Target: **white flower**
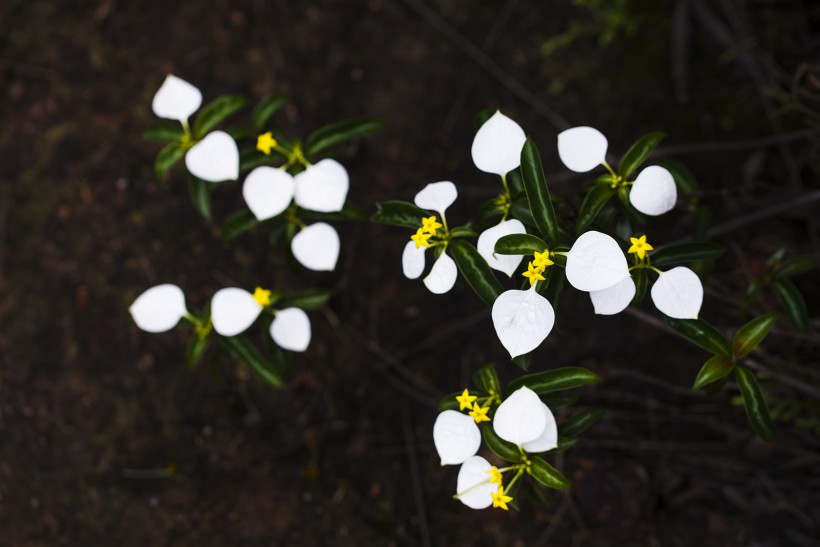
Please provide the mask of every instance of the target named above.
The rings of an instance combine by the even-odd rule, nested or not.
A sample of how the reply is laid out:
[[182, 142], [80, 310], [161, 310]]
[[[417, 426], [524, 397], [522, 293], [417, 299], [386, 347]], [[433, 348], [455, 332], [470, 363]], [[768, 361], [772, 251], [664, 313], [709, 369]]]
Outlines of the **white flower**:
[[477, 249], [479, 253], [487, 262], [490, 267], [504, 273], [509, 277], [513, 274], [518, 267], [524, 255], [501, 255], [494, 252], [495, 246], [498, 240], [505, 236], [515, 234], [525, 234], [526, 230], [523, 224], [518, 220], [512, 219], [504, 221], [499, 224], [484, 231], [479, 237], [477, 243]]
[[305, 351], [309, 344], [311, 337], [311, 327], [309, 319], [306, 313], [302, 309], [290, 307], [276, 312], [275, 317], [270, 328], [270, 334], [275, 343], [282, 348], [290, 351], [301, 352]]
[[596, 314], [601, 315], [612, 315], [617, 314], [626, 309], [634, 297], [636, 292], [636, 287], [632, 277], [628, 277], [615, 285], [609, 288], [597, 291], [591, 291], [589, 294]]
[[325, 222], [317, 222], [302, 229], [294, 236], [291, 242], [291, 249], [295, 258], [306, 268], [316, 271], [334, 271], [340, 251], [340, 240], [338, 234], [334, 228]]
[[494, 302], [492, 308], [492, 318], [495, 329], [500, 341], [508, 351], [512, 358], [528, 353], [538, 347], [550, 333], [555, 323], [555, 313], [548, 300], [536, 292], [534, 284], [527, 290], [509, 290], [501, 294]]
[[456, 494], [459, 500], [467, 506], [473, 509], [484, 509], [492, 505], [493, 501], [492, 495], [498, 492], [499, 483], [490, 483], [489, 476], [493, 466], [483, 458], [479, 456], [471, 456], [462, 464], [458, 474]]
[[180, 123], [186, 123], [189, 117], [202, 105], [202, 94], [195, 86], [173, 75], [168, 75], [152, 100], [152, 109], [158, 117], [180, 121]]
[[[522, 447], [526, 443], [540, 442], [548, 426], [548, 418], [551, 414], [548, 409], [544, 411], [545, 406], [536, 393], [524, 385], [514, 392], [498, 406], [492, 421], [494, 431], [502, 439]], [[554, 427], [554, 418], [550, 419], [550, 427]]]
[[263, 304], [252, 294], [240, 288], [223, 288], [215, 293], [211, 302], [211, 318], [215, 332], [223, 336], [235, 336], [247, 330], [255, 321], [263, 310]]
[[485, 172], [496, 174], [502, 177], [520, 165], [521, 152], [526, 140], [526, 136], [522, 128], [515, 122], [498, 111], [483, 124], [476, 134], [471, 149], [472, 158], [477, 168]]
[[139, 296], [129, 307], [129, 311], [138, 327], [146, 332], [157, 333], [164, 332], [172, 329], [187, 312], [184, 294], [178, 286], [171, 284], [161, 284], [148, 289]]
[[603, 290], [613, 286], [630, 276], [626, 259], [618, 244], [611, 236], [595, 231], [588, 231], [581, 235], [566, 254], [566, 276], [569, 283], [578, 290], [587, 292]]
[[677, 198], [677, 190], [674, 179], [669, 171], [659, 166], [649, 166], [642, 170], [638, 175], [632, 186], [629, 196], [630, 202], [636, 210], [650, 216], [656, 216], [666, 213], [674, 208]]
[[556, 421], [553, 414], [547, 405], [542, 402], [543, 410], [545, 415], [546, 423], [545, 427], [540, 436], [531, 441], [525, 442], [521, 445], [524, 450], [529, 453], [536, 453], [545, 452], [553, 449], [558, 446], [558, 431]]
[[608, 142], [605, 136], [595, 128], [585, 126], [581, 126], [565, 130], [558, 135], [558, 150], [560, 159], [568, 169], [580, 173], [587, 172], [604, 163], [608, 146]]
[[473, 418], [454, 410], [445, 410], [439, 414], [434, 424], [433, 431], [434, 443], [442, 465], [460, 464], [476, 454], [481, 444], [481, 433]]
[[268, 166], [260, 166], [251, 171], [245, 179], [242, 191], [245, 202], [258, 221], [262, 221], [276, 216], [285, 211], [292, 201], [295, 190], [295, 181], [292, 175], [281, 169]]

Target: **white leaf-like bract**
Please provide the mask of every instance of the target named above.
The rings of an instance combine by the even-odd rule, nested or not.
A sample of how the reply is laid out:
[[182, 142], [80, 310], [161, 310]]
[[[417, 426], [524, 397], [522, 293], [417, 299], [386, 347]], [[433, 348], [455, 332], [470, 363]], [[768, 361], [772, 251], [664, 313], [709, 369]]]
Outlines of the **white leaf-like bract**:
[[680, 319], [697, 319], [703, 300], [703, 286], [698, 276], [689, 268], [680, 266], [661, 273], [651, 289], [651, 297], [658, 310], [670, 317]]
[[537, 453], [544, 452], [556, 448], [558, 444], [558, 431], [555, 417], [547, 405], [542, 403], [546, 420], [546, 424], [544, 430], [539, 437], [532, 441], [526, 442], [522, 444], [522, 448], [529, 453]]
[[249, 173], [244, 182], [242, 191], [245, 202], [258, 221], [262, 221], [273, 217], [285, 211], [293, 199], [295, 182], [293, 176], [283, 170], [266, 166], [259, 166]]
[[629, 199], [634, 208], [647, 215], [656, 216], [663, 214], [673, 209], [677, 200], [677, 189], [673, 177], [669, 171], [659, 166], [649, 166], [640, 172], [631, 188]]
[[566, 277], [570, 284], [578, 290], [589, 292], [602, 290], [613, 286], [629, 276], [627, 261], [622, 250], [611, 236], [595, 231], [588, 231], [580, 236], [567, 254], [566, 261]]
[[568, 169], [580, 173], [587, 172], [604, 163], [608, 146], [607, 138], [599, 130], [586, 126], [580, 126], [563, 131], [558, 136], [558, 151], [561, 160]]
[[477, 249], [479, 253], [487, 262], [490, 267], [504, 273], [509, 277], [514, 273], [521, 261], [524, 255], [503, 255], [494, 253], [496, 242], [502, 237], [513, 234], [525, 234], [526, 230], [523, 224], [517, 219], [510, 219], [484, 231], [479, 237], [477, 241]]
[[324, 159], [310, 166], [295, 176], [295, 202], [302, 208], [314, 211], [325, 212], [336, 212], [342, 210], [345, 202], [349, 187], [349, 178], [346, 170], [338, 161], [331, 159]]
[[488, 472], [493, 468], [488, 461], [479, 456], [472, 456], [461, 465], [457, 480], [457, 495], [459, 500], [467, 506], [473, 509], [484, 509], [492, 505], [492, 494], [497, 493], [499, 484], [489, 482], [490, 476]]
[[211, 303], [211, 318], [214, 330], [222, 336], [234, 336], [242, 333], [252, 325], [262, 311], [262, 306], [253, 298], [252, 294], [240, 288], [222, 288], [214, 294]]
[[481, 444], [481, 433], [473, 418], [454, 410], [445, 410], [438, 415], [433, 428], [433, 435], [434, 443], [442, 465], [460, 464], [476, 454]]
[[319, 222], [306, 227], [297, 233], [291, 241], [291, 249], [295, 258], [306, 268], [316, 271], [334, 271], [340, 251], [340, 242], [338, 234], [334, 228], [326, 223]]
[[130, 307], [129, 311], [138, 327], [144, 331], [154, 333], [164, 332], [172, 329], [187, 312], [184, 294], [178, 286], [171, 284], [162, 284], [150, 288], [137, 297]]
[[494, 326], [500, 341], [510, 354], [512, 358], [528, 353], [538, 347], [546, 338], [554, 326], [555, 320], [554, 310], [548, 300], [532, 289], [526, 290], [509, 290], [501, 294], [494, 302], [492, 308], [492, 318]]
[[513, 120], [498, 111], [487, 120], [476, 133], [471, 150], [472, 158], [476, 167], [482, 171], [503, 176], [520, 165], [521, 152], [526, 140], [526, 136], [522, 128]]
[[414, 241], [409, 241], [405, 246], [402, 256], [402, 266], [404, 275], [409, 279], [417, 279], [423, 272], [425, 265], [425, 255], [426, 247], [422, 246], [417, 248]]
[[236, 143], [230, 135], [221, 131], [213, 131], [207, 135], [187, 152], [185, 158], [186, 167], [191, 174], [203, 180], [214, 183], [229, 180], [237, 180], [239, 173], [239, 155]]
[[446, 181], [431, 183], [415, 195], [414, 202], [419, 208], [437, 212], [443, 215], [448, 207], [456, 200], [458, 194], [456, 187], [452, 182]]
[[451, 290], [454, 285], [457, 278], [457, 268], [453, 259], [445, 253], [442, 253], [434, 263], [429, 274], [425, 277], [423, 281], [426, 287], [434, 294], [443, 294]]
[[524, 444], [539, 439], [547, 425], [547, 418], [543, 408], [543, 403], [536, 393], [524, 385], [514, 392], [498, 406], [492, 421], [493, 429], [499, 437], [507, 441], [520, 446]]
[[632, 277], [628, 277], [610, 288], [597, 291], [591, 291], [589, 294], [596, 314], [601, 315], [614, 315], [619, 313], [626, 309], [636, 294], [636, 287]]
[[310, 321], [306, 313], [300, 308], [291, 307], [277, 311], [270, 328], [270, 334], [275, 343], [282, 348], [291, 351], [298, 352], [302, 352], [306, 350], [311, 340], [311, 326]]
[[173, 75], [168, 75], [159, 89], [153, 97], [152, 106], [154, 114], [161, 118], [177, 120], [183, 123], [199, 108], [202, 102], [202, 94], [195, 86]]

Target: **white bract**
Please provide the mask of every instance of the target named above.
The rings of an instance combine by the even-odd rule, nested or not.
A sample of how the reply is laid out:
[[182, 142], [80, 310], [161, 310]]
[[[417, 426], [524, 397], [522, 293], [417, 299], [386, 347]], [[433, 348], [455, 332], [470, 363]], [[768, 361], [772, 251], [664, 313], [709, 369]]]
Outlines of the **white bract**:
[[658, 280], [654, 284], [651, 290], [651, 297], [658, 310], [670, 317], [681, 319], [697, 319], [703, 299], [703, 287], [699, 278], [691, 269], [680, 266], [659, 274]]
[[301, 352], [306, 351], [311, 339], [311, 328], [310, 321], [306, 313], [301, 309], [292, 307], [277, 311], [270, 328], [270, 334], [275, 343], [282, 348], [290, 351]]
[[526, 443], [537, 441], [544, 433], [548, 425], [547, 414], [552, 415], [549, 411], [545, 413], [543, 403], [536, 393], [524, 385], [514, 392], [504, 401], [499, 406], [496, 411], [492, 422], [495, 433], [502, 439], [522, 447]]
[[404, 275], [409, 279], [417, 279], [423, 273], [425, 265], [425, 252], [427, 248], [423, 246], [417, 247], [414, 241], [409, 241], [405, 246], [402, 256], [402, 266]]
[[608, 146], [608, 142], [605, 136], [598, 130], [588, 126], [580, 126], [563, 131], [558, 136], [558, 147], [559, 157], [566, 167], [575, 172], [587, 172], [604, 163]]
[[161, 284], [148, 289], [139, 296], [129, 307], [129, 311], [138, 327], [146, 332], [157, 333], [164, 332], [172, 329], [187, 312], [184, 294], [178, 286], [171, 284]]
[[494, 251], [497, 241], [504, 236], [515, 234], [526, 234], [526, 229], [521, 221], [514, 219], [504, 221], [499, 224], [484, 231], [479, 237], [477, 241], [477, 249], [479, 253], [487, 262], [490, 267], [504, 273], [509, 277], [513, 274], [518, 267], [524, 255], [506, 255], [496, 254]]
[[502, 177], [520, 165], [521, 152], [526, 140], [526, 136], [522, 128], [510, 118], [497, 111], [481, 127], [476, 134], [471, 149], [472, 158], [477, 168], [485, 172], [496, 174]]
[[276, 216], [285, 211], [292, 201], [295, 190], [295, 181], [292, 175], [281, 169], [265, 166], [261, 166], [256, 168], [247, 175], [243, 185], [243, 196], [246, 203], [258, 221], [262, 221]]
[[458, 195], [456, 187], [451, 181], [443, 181], [441, 182], [431, 183], [415, 195], [414, 202], [420, 208], [437, 212], [444, 216], [446, 210], [456, 199]]
[[434, 424], [433, 431], [434, 443], [442, 465], [460, 464], [476, 454], [481, 444], [481, 433], [473, 418], [454, 410], [445, 410], [439, 414]]
[[220, 335], [229, 337], [240, 334], [249, 328], [255, 321], [263, 310], [263, 306], [258, 302], [251, 293], [240, 288], [222, 288], [213, 295], [211, 303], [211, 318], [214, 330]]
[[527, 353], [538, 347], [546, 338], [554, 326], [555, 318], [554, 310], [548, 300], [536, 292], [534, 284], [529, 290], [509, 290], [501, 294], [494, 302], [492, 308], [492, 320], [497, 334], [501, 342], [513, 358]]
[[451, 290], [454, 285], [457, 278], [457, 268], [453, 259], [443, 251], [437, 260], [434, 263], [428, 275], [424, 278], [423, 282], [430, 292], [437, 294], [443, 294]]
[[669, 171], [659, 166], [649, 166], [641, 171], [634, 182], [630, 191], [629, 198], [632, 205], [640, 212], [652, 216], [661, 215], [673, 209], [677, 199], [677, 189], [673, 177]]
[[526, 442], [521, 445], [524, 450], [529, 453], [536, 453], [545, 452], [553, 449], [558, 446], [558, 430], [556, 421], [554, 415], [546, 404], [542, 402], [546, 423], [544, 429], [539, 437], [532, 441]]
[[321, 212], [336, 212], [342, 210], [345, 202], [349, 187], [349, 177], [345, 168], [334, 159], [324, 159], [315, 164], [309, 166], [295, 176], [295, 201], [297, 205], [305, 209]]
[[167, 75], [166, 79], [153, 98], [152, 105], [153, 112], [159, 117], [179, 121], [184, 124], [193, 113], [202, 105], [202, 94], [195, 86], [173, 75]]
[[340, 239], [335, 229], [327, 223], [318, 222], [301, 229], [293, 238], [291, 242], [291, 249], [295, 258], [306, 268], [317, 271], [334, 271], [340, 251]]
[[599, 291], [613, 286], [630, 276], [626, 259], [618, 244], [611, 236], [595, 231], [587, 231], [579, 237], [568, 252], [566, 258], [566, 276], [569, 283], [577, 289], [586, 292]]
[[493, 466], [483, 458], [479, 456], [473, 456], [464, 461], [459, 471], [456, 490], [458, 499], [467, 506], [473, 509], [484, 509], [493, 504], [492, 495], [498, 492], [499, 483], [491, 483], [488, 479], [489, 473]]
[[626, 309], [636, 294], [636, 287], [632, 278], [628, 277], [610, 288], [597, 291], [593, 291], [589, 293], [594, 309], [595, 313], [599, 315], [615, 315]]

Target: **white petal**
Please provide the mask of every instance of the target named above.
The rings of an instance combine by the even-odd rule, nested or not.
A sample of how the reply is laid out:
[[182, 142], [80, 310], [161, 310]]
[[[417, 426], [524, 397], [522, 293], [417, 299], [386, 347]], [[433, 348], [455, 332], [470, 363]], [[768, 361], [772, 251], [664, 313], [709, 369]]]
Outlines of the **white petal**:
[[295, 190], [295, 200], [298, 205], [305, 209], [322, 212], [337, 212], [343, 208], [349, 188], [349, 178], [346, 169], [339, 163], [332, 159], [325, 159], [308, 167], [303, 171], [295, 176], [296, 185]]
[[510, 395], [497, 409], [492, 421], [494, 430], [499, 437], [509, 442], [519, 445], [538, 439], [544, 431], [547, 425], [547, 418], [543, 408], [543, 403], [535, 392], [525, 386], [523, 386]]
[[558, 150], [560, 158], [566, 167], [573, 171], [581, 173], [590, 171], [605, 161], [608, 144], [606, 137], [599, 131], [591, 127], [582, 126], [565, 130], [558, 135]]
[[426, 287], [434, 294], [442, 294], [451, 290], [455, 283], [457, 276], [457, 268], [455, 262], [446, 253], [442, 253], [435, 262], [429, 274], [425, 277], [423, 281]]
[[578, 290], [590, 292], [602, 290], [613, 286], [629, 276], [628, 266], [624, 254], [616, 242], [611, 236], [595, 231], [588, 231], [580, 236], [567, 254], [566, 275], [570, 284]]
[[156, 93], [152, 102], [152, 109], [157, 116], [163, 118], [177, 120], [184, 122], [199, 108], [202, 102], [202, 94], [198, 89], [189, 83], [173, 75], [168, 75], [162, 85]]
[[477, 453], [481, 443], [481, 432], [472, 417], [454, 410], [445, 410], [438, 415], [433, 428], [433, 437], [435, 446], [441, 461], [441, 465], [460, 464]]
[[534, 440], [522, 444], [522, 448], [529, 453], [538, 453], [547, 451], [557, 447], [558, 443], [558, 431], [556, 422], [553, 414], [547, 405], [542, 403], [546, 419], [546, 424], [544, 429], [540, 436]]
[[289, 205], [293, 198], [294, 190], [294, 178], [288, 173], [280, 169], [264, 166], [256, 168], [248, 174], [243, 185], [243, 196], [247, 205], [256, 218], [261, 221], [274, 217], [284, 211]]
[[525, 234], [526, 230], [523, 224], [514, 218], [503, 222], [495, 226], [484, 231], [479, 237], [477, 243], [477, 250], [492, 268], [500, 271], [504, 273], [509, 277], [514, 273], [521, 261], [524, 255], [503, 255], [494, 253], [496, 242], [503, 236], [514, 234]]
[[589, 293], [594, 309], [595, 313], [601, 315], [614, 315], [619, 313], [626, 309], [636, 294], [636, 287], [632, 277], [628, 277], [610, 288], [597, 291], [593, 291]]
[[492, 320], [499, 339], [510, 354], [512, 358], [528, 353], [538, 347], [546, 338], [554, 326], [555, 318], [554, 310], [548, 300], [531, 288], [530, 290], [509, 290], [501, 294], [494, 302], [492, 308]]
[[526, 136], [522, 128], [510, 118], [498, 111], [483, 124], [476, 134], [471, 149], [472, 156], [475, 166], [482, 171], [503, 176], [520, 165], [521, 152], [526, 140]]
[[409, 279], [417, 279], [423, 272], [425, 264], [425, 255], [426, 247], [422, 246], [417, 248], [414, 241], [409, 241], [405, 246], [402, 256], [402, 265], [404, 275]]
[[270, 328], [270, 334], [275, 343], [282, 348], [290, 351], [301, 352], [306, 350], [311, 339], [311, 326], [310, 321], [307, 315], [302, 309], [292, 307], [277, 311]]
[[446, 181], [429, 184], [415, 196], [414, 203], [420, 208], [437, 212], [440, 214], [444, 214], [446, 210], [457, 198], [457, 188], [452, 182]]
[[467, 506], [473, 509], [484, 509], [492, 505], [492, 494], [498, 491], [498, 483], [489, 484], [489, 472], [492, 467], [488, 461], [479, 456], [473, 456], [465, 461], [460, 468], [457, 480], [457, 491], [458, 499]]
[[211, 302], [211, 318], [215, 332], [223, 336], [235, 336], [247, 330], [254, 322], [261, 312], [262, 308], [249, 292], [239, 288], [223, 288], [215, 293]]
[[239, 173], [239, 155], [236, 143], [232, 137], [223, 131], [213, 131], [207, 135], [187, 152], [185, 160], [188, 171], [196, 177], [209, 182], [219, 182], [227, 180], [237, 180]]
[[652, 216], [661, 215], [673, 209], [677, 199], [677, 190], [673, 177], [665, 168], [658, 166], [648, 166], [638, 175], [630, 191], [629, 198], [632, 205], [640, 212]]
[[297, 233], [292, 239], [291, 248], [295, 258], [306, 268], [316, 271], [334, 271], [340, 251], [340, 242], [338, 234], [334, 228], [328, 224], [320, 222], [306, 227]]
[[167, 331], [174, 327], [187, 312], [183, 292], [178, 286], [171, 284], [162, 284], [150, 288], [141, 294], [129, 307], [129, 311], [138, 327], [147, 332], [157, 333]]
[[680, 266], [662, 273], [651, 289], [651, 297], [657, 309], [669, 317], [681, 319], [697, 319], [703, 301], [703, 287], [699, 278], [691, 269]]

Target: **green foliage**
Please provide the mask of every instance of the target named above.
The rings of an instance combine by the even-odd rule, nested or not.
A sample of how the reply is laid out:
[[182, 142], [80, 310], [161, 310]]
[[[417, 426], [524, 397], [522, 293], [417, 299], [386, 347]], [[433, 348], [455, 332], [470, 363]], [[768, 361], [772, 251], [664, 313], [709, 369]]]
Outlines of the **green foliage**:
[[207, 182], [197, 178], [192, 175], [188, 175], [188, 188], [191, 201], [194, 206], [200, 213], [203, 217], [209, 220], [211, 219], [211, 196], [213, 183]]
[[305, 151], [308, 156], [312, 156], [327, 149], [352, 140], [358, 139], [380, 130], [386, 127], [385, 123], [377, 118], [366, 117], [345, 120], [325, 126], [317, 130], [308, 137], [305, 142]]
[[660, 132], [654, 132], [642, 137], [632, 145], [624, 155], [618, 167], [618, 173], [624, 179], [628, 179], [633, 172], [643, 164], [655, 148], [666, 135]]
[[418, 207], [412, 203], [398, 200], [377, 203], [377, 212], [371, 218], [372, 222], [403, 227], [416, 228], [420, 227], [422, 218], [428, 216], [428, 212]]
[[497, 297], [503, 292], [503, 288], [487, 263], [472, 244], [464, 240], [456, 240], [451, 243], [452, 256], [460, 273], [475, 292], [490, 307]]
[[494, 364], [487, 364], [476, 372], [473, 377], [474, 382], [479, 388], [488, 393], [493, 392], [503, 395], [501, 385]]
[[733, 359], [723, 354], [719, 354], [711, 357], [706, 362], [700, 370], [692, 387], [693, 391], [699, 390], [708, 385], [718, 381], [724, 378], [735, 369], [735, 363]]
[[497, 241], [494, 250], [495, 253], [503, 255], [531, 255], [537, 252], [542, 252], [547, 249], [547, 244], [539, 237], [529, 234], [513, 234], [504, 236]]
[[254, 110], [252, 117], [253, 125], [257, 132], [262, 131], [276, 112], [288, 102], [288, 97], [282, 94], [274, 94], [268, 96], [258, 103]]
[[735, 370], [735, 376], [738, 387], [741, 393], [743, 402], [749, 421], [756, 432], [763, 440], [772, 441], [776, 438], [776, 432], [775, 427], [770, 415], [765, 399], [758, 382], [753, 372], [743, 367], [738, 366]]
[[564, 367], [538, 373], [522, 376], [510, 382], [507, 387], [507, 392], [511, 393], [524, 386], [528, 387], [536, 393], [541, 394], [570, 389], [579, 387], [600, 381], [600, 378], [594, 373], [585, 368], [577, 367]]
[[714, 354], [720, 354], [728, 356], [732, 354], [731, 346], [727, 338], [710, 324], [702, 319], [678, 319], [665, 317], [666, 322], [677, 332], [700, 347]]
[[561, 490], [572, 488], [572, 482], [552, 466], [541, 458], [536, 456], [531, 459], [531, 465], [530, 472], [531, 476], [541, 484], [549, 488]]
[[197, 116], [193, 128], [193, 137], [198, 140], [202, 138], [224, 120], [228, 117], [236, 112], [247, 104], [247, 98], [237, 95], [224, 95], [216, 99], [204, 107]]
[[558, 236], [558, 225], [553, 206], [550, 196], [537, 147], [531, 139], [527, 139], [521, 152], [521, 172], [531, 213], [536, 225], [547, 243], [551, 248], [557, 246]]
[[154, 165], [154, 169], [157, 180], [161, 181], [165, 180], [170, 169], [185, 155], [186, 151], [177, 141], [166, 146], [160, 151], [156, 157]]
[[778, 313], [772, 313], [767, 315], [753, 319], [738, 330], [732, 342], [732, 348], [734, 355], [738, 358], [745, 356], [756, 348], [763, 340], [774, 325], [778, 318]]
[[699, 242], [695, 243], [688, 243], [666, 247], [657, 251], [652, 253], [651, 260], [653, 266], [663, 266], [675, 264], [705, 260], [714, 260], [721, 257], [725, 252], [725, 248], [717, 243], [709, 242]]

